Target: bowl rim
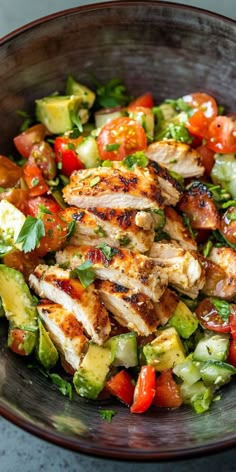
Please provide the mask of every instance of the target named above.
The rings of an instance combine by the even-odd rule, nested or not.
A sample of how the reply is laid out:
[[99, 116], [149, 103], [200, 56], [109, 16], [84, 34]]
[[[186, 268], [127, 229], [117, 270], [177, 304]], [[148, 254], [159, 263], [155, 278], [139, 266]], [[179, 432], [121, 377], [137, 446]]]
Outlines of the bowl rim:
[[[92, 456], [123, 461], [139, 461], [153, 462], [182, 460], [196, 457], [209, 455], [219, 453], [231, 449], [236, 446], [236, 436], [225, 440], [220, 440], [215, 443], [184, 448], [177, 450], [170, 450], [166, 452], [154, 450], [150, 451], [129, 450], [125, 448], [118, 448], [104, 447], [102, 448], [93, 444], [91, 446], [89, 441], [80, 441], [80, 438], [67, 437], [54, 430], [47, 430], [40, 426], [24, 418], [10, 407], [3, 404], [0, 397], [0, 415], [14, 425], [43, 440], [72, 451]], [[145, 6], [153, 6], [162, 8], [182, 10], [200, 14], [207, 17], [212, 17], [235, 26], [236, 20], [203, 8], [193, 6], [174, 2], [154, 0], [109, 0], [106, 1], [64, 9], [36, 19], [21, 26], [0, 38], [0, 47], [14, 38], [46, 22], [70, 15], [106, 8], [114, 8], [118, 6], [128, 7], [137, 4]]]

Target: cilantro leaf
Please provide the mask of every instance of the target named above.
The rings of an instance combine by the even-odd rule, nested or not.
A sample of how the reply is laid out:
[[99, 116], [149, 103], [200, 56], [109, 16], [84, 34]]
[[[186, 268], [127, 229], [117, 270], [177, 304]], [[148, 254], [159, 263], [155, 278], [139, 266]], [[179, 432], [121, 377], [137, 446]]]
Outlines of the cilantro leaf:
[[101, 225], [99, 225], [94, 229], [94, 233], [100, 237], [107, 237], [107, 234], [105, 230], [103, 229]]
[[197, 233], [194, 231], [193, 230], [190, 223], [190, 218], [185, 214], [182, 215], [184, 225], [187, 227], [191, 235], [195, 240]]
[[29, 128], [32, 124], [33, 122], [33, 120], [29, 114], [25, 111], [21, 110], [17, 110], [16, 113], [19, 116], [23, 118], [23, 122], [20, 127], [20, 132], [22, 132]]
[[180, 142], [190, 144], [192, 143], [193, 139], [184, 124], [185, 123], [175, 124], [170, 122], [164, 130], [159, 133], [156, 137], [156, 140], [171, 139], [173, 139]]
[[230, 213], [227, 213], [227, 219], [229, 219], [231, 221], [236, 221], [236, 210], [234, 210]]
[[70, 239], [73, 234], [75, 230], [76, 225], [76, 221], [74, 220], [72, 220], [68, 225], [67, 242]]
[[194, 110], [192, 109], [194, 108], [189, 105], [182, 99], [184, 98], [179, 98], [175, 100], [173, 99], [167, 99], [166, 98], [165, 103], [169, 104], [178, 112], [182, 112], [182, 111], [186, 113], [190, 116], [191, 116]]
[[107, 261], [111, 261], [114, 255], [116, 255], [119, 251], [118, 249], [110, 246], [105, 243], [102, 243], [97, 246], [96, 247], [101, 250], [101, 251], [107, 260]]
[[92, 264], [91, 262], [87, 260], [79, 266], [71, 271], [70, 273], [70, 277], [73, 278], [78, 278], [80, 281], [83, 287], [86, 288], [95, 280], [95, 274], [93, 269], [92, 268]]
[[138, 151], [134, 153], [126, 156], [124, 160], [122, 161], [122, 165], [126, 166], [128, 169], [132, 170], [136, 166], [142, 167], [146, 167], [148, 165], [149, 161], [144, 152], [142, 151]]
[[105, 409], [103, 410], [99, 410], [99, 413], [102, 419], [108, 422], [111, 422], [113, 417], [114, 416], [118, 413], [114, 410], [107, 410], [109, 409], [105, 410]]
[[70, 112], [70, 117], [71, 121], [76, 128], [78, 128], [79, 132], [81, 133], [83, 132], [83, 128], [81, 120], [78, 111], [72, 110]]
[[96, 93], [96, 101], [95, 106], [98, 108], [113, 108], [119, 106], [125, 106], [131, 101], [131, 97], [127, 95], [126, 88], [120, 79], [114, 78], [109, 81], [103, 85], [98, 82], [93, 77], [93, 83], [94, 81], [97, 88]]
[[31, 216], [27, 216], [18, 236], [16, 243], [23, 243], [22, 245], [22, 249], [25, 253], [29, 252], [37, 247], [41, 238], [46, 235], [45, 234], [45, 230], [43, 222], [41, 219], [35, 218]]
[[230, 304], [226, 301], [215, 297], [211, 297], [210, 299], [212, 303], [223, 320], [226, 322], [229, 320], [229, 316], [231, 312], [231, 308]]
[[59, 388], [59, 390], [64, 396], [68, 396], [71, 401], [72, 399], [72, 385], [61, 377], [61, 376], [55, 373], [51, 373], [53, 374], [49, 374], [49, 376], [54, 384]]

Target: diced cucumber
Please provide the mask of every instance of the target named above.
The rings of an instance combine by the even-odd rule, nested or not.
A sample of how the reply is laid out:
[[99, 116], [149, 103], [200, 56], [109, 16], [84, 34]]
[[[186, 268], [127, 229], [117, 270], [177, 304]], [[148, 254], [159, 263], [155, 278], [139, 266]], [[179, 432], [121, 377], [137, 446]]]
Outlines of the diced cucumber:
[[137, 338], [134, 332], [122, 334], [113, 337], [108, 340], [105, 345], [111, 349], [112, 359], [112, 364], [115, 366], [123, 366], [127, 368], [134, 367], [138, 364], [137, 345]]
[[89, 136], [85, 138], [77, 145], [76, 150], [77, 154], [78, 153], [79, 157], [84, 164], [86, 168], [90, 168], [97, 167], [99, 164], [100, 160], [96, 139], [91, 136]]
[[124, 116], [124, 111], [120, 108], [115, 108], [111, 109], [102, 109], [95, 113], [95, 127], [98, 129], [102, 128], [104, 125], [113, 119], [118, 118]]
[[76, 390], [79, 395], [86, 398], [91, 399], [96, 399], [99, 394], [105, 385], [106, 379], [112, 359], [111, 353], [110, 349], [90, 343], [88, 350], [83, 360], [79, 369], [74, 375], [73, 382]]
[[200, 414], [208, 410], [211, 404], [213, 397], [213, 392], [210, 387], [205, 386], [201, 380], [191, 385], [184, 383], [180, 385], [180, 389], [184, 404], [189, 404], [192, 406], [196, 413]]
[[228, 353], [229, 345], [229, 336], [226, 334], [205, 334], [204, 338], [201, 338], [197, 345], [193, 354], [193, 359], [197, 361], [204, 362], [211, 360], [221, 361], [225, 361], [227, 357]]
[[223, 188], [224, 188], [231, 194], [233, 198], [236, 198], [236, 161], [235, 154], [218, 154], [216, 153], [214, 157], [215, 163], [212, 169], [211, 174], [212, 181], [216, 184], [221, 184]]
[[219, 361], [209, 361], [205, 363], [195, 363], [200, 365], [197, 367], [199, 367], [202, 379], [205, 384], [211, 386], [219, 387], [224, 384], [230, 382], [232, 375], [236, 374], [236, 369], [231, 365], [227, 363]]
[[148, 365], [152, 365], [158, 371], [163, 371], [167, 369], [172, 368], [176, 365], [182, 363], [185, 359], [185, 353], [183, 345], [179, 336], [175, 328], [171, 327], [159, 332], [157, 337], [150, 343], [144, 346], [143, 351], [147, 361]]
[[173, 369], [174, 374], [178, 376], [182, 381], [188, 385], [192, 385], [201, 379], [201, 375], [199, 366], [195, 363], [192, 361], [192, 357], [190, 354], [183, 363], [176, 365]]
[[179, 335], [185, 339], [187, 339], [194, 333], [198, 326], [198, 321], [195, 315], [194, 315], [183, 301], [179, 301], [179, 302], [173, 313], [172, 317], [170, 319], [168, 324], [171, 326], [175, 327]]

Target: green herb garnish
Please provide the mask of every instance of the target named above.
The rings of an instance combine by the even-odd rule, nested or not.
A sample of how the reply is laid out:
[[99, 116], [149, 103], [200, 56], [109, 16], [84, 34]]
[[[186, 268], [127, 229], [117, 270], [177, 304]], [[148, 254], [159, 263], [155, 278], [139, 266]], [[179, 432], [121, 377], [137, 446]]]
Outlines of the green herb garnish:
[[113, 108], [119, 106], [125, 106], [130, 102], [132, 97], [128, 96], [127, 93], [126, 88], [121, 80], [117, 78], [113, 78], [104, 85], [100, 84], [93, 76], [92, 79], [94, 83], [97, 88], [96, 93], [96, 102], [95, 104], [96, 108]]
[[111, 422], [113, 417], [118, 413], [114, 410], [107, 410], [109, 409], [105, 410], [105, 409], [103, 410], [99, 410], [99, 413], [102, 419], [108, 422]]
[[156, 140], [170, 139], [174, 139], [176, 141], [183, 143], [191, 144], [193, 140], [192, 136], [190, 134], [184, 124], [185, 123], [175, 124], [170, 122], [163, 131], [162, 131], [156, 136]]
[[211, 297], [210, 299], [212, 303], [221, 317], [225, 322], [228, 322], [230, 313], [231, 313], [231, 308], [230, 304], [226, 301], [215, 297]]
[[20, 127], [20, 132], [23, 132], [28, 129], [33, 122], [33, 120], [30, 115], [26, 112], [21, 110], [17, 110], [16, 113], [16, 114], [24, 119], [23, 122]]
[[74, 269], [70, 272], [70, 278], [78, 278], [80, 281], [83, 287], [86, 288], [91, 284], [92, 284], [95, 279], [95, 274], [93, 269], [92, 268], [92, 264], [91, 262], [87, 260], [79, 266]]
[[186, 214], [183, 214], [182, 216], [184, 225], [187, 227], [191, 235], [194, 239], [196, 238], [197, 234], [192, 228], [191, 226], [190, 219]]
[[67, 240], [68, 241], [71, 237], [73, 234], [75, 230], [76, 225], [76, 221], [74, 220], [72, 220], [68, 225]]
[[107, 144], [105, 147], [105, 149], [107, 152], [114, 151], [118, 150], [120, 148], [120, 144], [116, 143], [112, 143], [114, 144]]
[[55, 373], [51, 373], [53, 374], [49, 374], [49, 376], [54, 384], [58, 387], [60, 392], [65, 396], [68, 396], [71, 401], [72, 399], [73, 394], [72, 391], [72, 385], [61, 377], [61, 376]]
[[37, 247], [41, 238], [46, 235], [45, 234], [45, 230], [43, 222], [40, 218], [35, 218], [31, 216], [27, 216], [18, 236], [16, 243], [23, 243], [22, 245], [22, 249], [25, 253], [29, 252]]
[[131, 239], [126, 235], [123, 236], [119, 238], [119, 243], [121, 247], [125, 247], [129, 245], [131, 243]]
[[118, 249], [110, 246], [105, 243], [102, 243], [97, 246], [96, 247], [101, 250], [101, 251], [107, 260], [107, 261], [111, 261], [112, 259], [119, 251]]
[[136, 152], [125, 157], [126, 158], [122, 161], [122, 165], [126, 166], [128, 169], [132, 170], [136, 166], [142, 167], [146, 167], [148, 165], [149, 161], [144, 152], [142, 151], [138, 151]]
[[103, 229], [101, 225], [99, 225], [94, 229], [94, 233], [100, 237], [107, 237], [107, 234], [105, 230]]

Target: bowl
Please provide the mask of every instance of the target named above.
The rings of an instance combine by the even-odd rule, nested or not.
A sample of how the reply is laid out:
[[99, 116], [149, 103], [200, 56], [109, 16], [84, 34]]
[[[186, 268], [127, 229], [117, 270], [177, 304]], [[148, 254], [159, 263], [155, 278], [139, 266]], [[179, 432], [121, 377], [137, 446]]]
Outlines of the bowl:
[[[146, 0], [108, 2], [66, 10], [36, 21], [21, 28], [2, 39], [0, 45], [0, 130], [0, 153], [5, 154], [11, 152], [12, 138], [18, 132], [20, 120], [16, 115], [16, 110], [31, 110], [34, 99], [45, 96], [56, 90], [63, 90], [67, 75], [72, 74], [83, 83], [90, 85], [92, 73], [103, 82], [115, 77], [122, 78], [131, 94], [136, 95], [151, 91], [157, 101], [180, 96], [189, 92], [200, 90], [211, 94], [231, 112], [235, 112], [236, 38], [236, 22], [203, 10], [180, 5]], [[202, 415], [196, 415], [188, 406], [172, 411], [159, 409], [151, 410], [142, 415], [131, 415], [126, 407], [107, 400], [93, 402], [77, 397], [71, 401], [62, 395], [39, 371], [29, 368], [27, 360], [17, 356], [6, 348], [5, 325], [1, 323], [0, 351], [0, 412], [4, 417], [33, 434], [64, 447], [83, 453], [119, 459], [134, 460], [169, 460], [216, 452], [236, 445], [236, 420], [235, 387], [233, 383], [223, 389], [221, 401], [215, 402], [210, 411]], [[117, 413], [110, 423], [102, 420], [98, 410], [102, 408], [116, 409]]]

